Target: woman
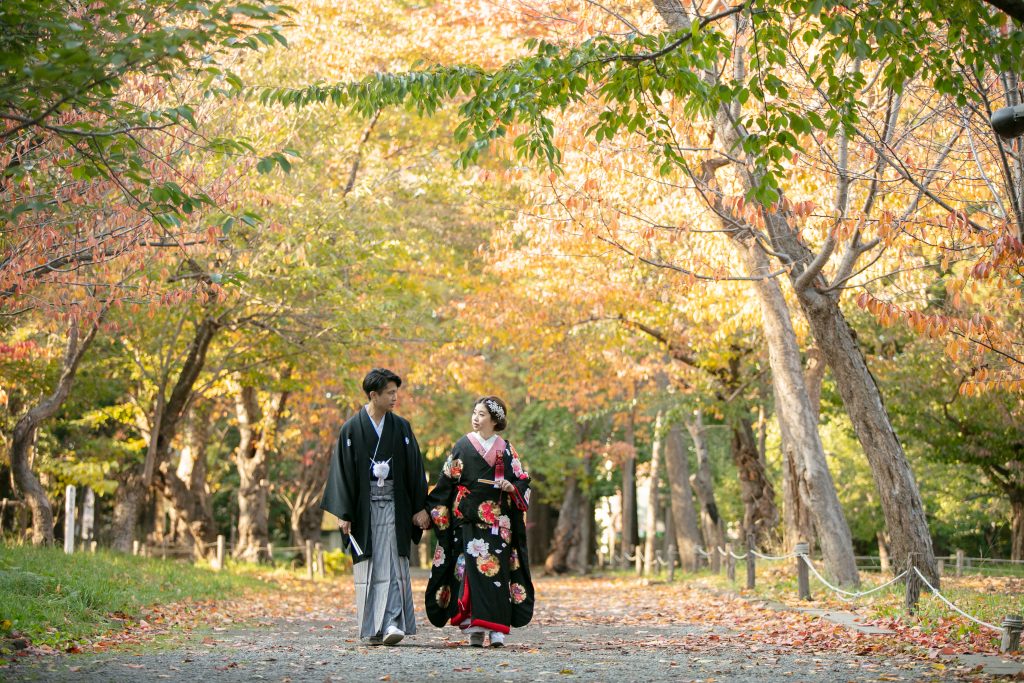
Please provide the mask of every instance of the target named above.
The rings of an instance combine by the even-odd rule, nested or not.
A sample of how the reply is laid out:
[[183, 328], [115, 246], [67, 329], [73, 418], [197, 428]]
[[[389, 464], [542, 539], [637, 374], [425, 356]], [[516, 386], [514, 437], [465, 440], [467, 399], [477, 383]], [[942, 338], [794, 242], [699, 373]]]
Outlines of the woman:
[[507, 427], [507, 407], [499, 397], [487, 396], [475, 402], [471, 420], [474, 431], [459, 439], [443, 466], [437, 483], [427, 499], [437, 540], [432, 569], [426, 592], [426, 610], [430, 622], [439, 628], [449, 622], [470, 633], [470, 646], [482, 647], [488, 633], [491, 647], [501, 647], [511, 627], [523, 627], [533, 618], [534, 590], [530, 576], [525, 530], [525, 514], [529, 501], [529, 478], [515, 450], [496, 433]]

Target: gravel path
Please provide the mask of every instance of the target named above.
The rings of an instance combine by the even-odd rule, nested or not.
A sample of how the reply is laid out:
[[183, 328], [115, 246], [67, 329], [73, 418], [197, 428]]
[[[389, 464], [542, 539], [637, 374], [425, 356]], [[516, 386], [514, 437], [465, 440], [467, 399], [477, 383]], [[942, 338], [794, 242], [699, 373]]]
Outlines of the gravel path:
[[[751, 641], [726, 628], [694, 623], [658, 612], [652, 604], [631, 604], [584, 579], [569, 584], [542, 579], [537, 582], [539, 605], [535, 623], [512, 633], [505, 648], [470, 648], [457, 630], [432, 628], [421, 612], [417, 614], [420, 633], [393, 647], [369, 647], [355, 640], [355, 610], [350, 604], [331, 604], [293, 617], [267, 619], [255, 627], [214, 627], [176, 636], [173, 644], [132, 650], [40, 658], [0, 672], [0, 679], [15, 681], [191, 681], [198, 683], [257, 681], [295, 682], [472, 680], [488, 681], [578, 680], [583, 681], [684, 681], [723, 682], [956, 680], [951, 674], [927, 662], [778, 646]], [[413, 582], [420, 593], [424, 580], [422, 573]], [[645, 620], [644, 613], [652, 614], [655, 621]]]

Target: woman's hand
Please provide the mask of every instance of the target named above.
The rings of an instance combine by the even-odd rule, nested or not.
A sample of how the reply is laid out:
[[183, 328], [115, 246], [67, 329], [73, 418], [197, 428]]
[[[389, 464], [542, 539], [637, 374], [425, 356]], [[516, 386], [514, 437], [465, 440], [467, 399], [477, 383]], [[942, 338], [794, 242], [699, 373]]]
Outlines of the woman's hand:
[[505, 479], [501, 481], [501, 489], [503, 492], [510, 493], [514, 490], [514, 486], [510, 480]]

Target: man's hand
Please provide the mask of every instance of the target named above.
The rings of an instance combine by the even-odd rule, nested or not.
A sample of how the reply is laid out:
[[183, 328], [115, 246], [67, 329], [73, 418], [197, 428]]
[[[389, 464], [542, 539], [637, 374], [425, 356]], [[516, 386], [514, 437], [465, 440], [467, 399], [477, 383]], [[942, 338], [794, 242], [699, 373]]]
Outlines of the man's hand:
[[339, 520], [339, 527], [343, 534], [347, 535], [351, 535], [351, 522], [344, 520]]
[[428, 514], [425, 510], [421, 510], [414, 515], [411, 522], [424, 531], [430, 527], [430, 518]]

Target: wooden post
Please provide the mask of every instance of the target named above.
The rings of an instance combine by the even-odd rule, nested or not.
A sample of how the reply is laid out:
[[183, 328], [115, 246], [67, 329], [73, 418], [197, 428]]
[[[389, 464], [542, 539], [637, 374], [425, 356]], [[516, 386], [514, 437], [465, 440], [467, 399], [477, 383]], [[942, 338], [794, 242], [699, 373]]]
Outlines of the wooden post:
[[305, 544], [305, 555], [308, 579], [311, 581], [315, 580], [313, 562], [313, 544], [310, 539], [306, 539]]
[[141, 543], [137, 540], [133, 540], [133, 547], [132, 554], [137, 557], [140, 553], [140, 549]]
[[161, 537], [161, 559], [166, 561], [167, 547], [167, 542], [166, 537]]
[[755, 547], [755, 537], [752, 532], [747, 538], [746, 574], [746, 588], [752, 591], [755, 587], [755, 557], [754, 553]]
[[694, 566], [695, 570], [699, 571], [702, 565], [702, 561], [701, 548], [699, 547], [695, 547], [694, 552]]
[[93, 540], [91, 541], [90, 542], [90, 553], [95, 554], [97, 550], [97, 541]]
[[64, 550], [65, 554], [70, 554], [74, 553], [75, 537], [76, 507], [76, 488], [72, 485], [67, 485], [65, 493]]
[[225, 539], [224, 535], [220, 534], [217, 536], [216, 559], [216, 568], [218, 571], [224, 569], [225, 549]]
[[726, 543], [725, 548], [726, 571], [728, 580], [733, 584], [735, 581], [735, 559], [733, 555], [732, 547], [732, 543]]
[[643, 576], [643, 549], [638, 545], [634, 547], [635, 559], [635, 571], [637, 576]]
[[915, 615], [920, 597], [921, 583], [920, 578], [915, 570], [917, 553], [910, 553], [908, 556], [905, 600], [905, 608], [908, 615]]
[[267, 543], [267, 550], [268, 560], [273, 567], [274, 561], [274, 551], [272, 543]]
[[95, 515], [95, 492], [91, 487], [87, 487], [83, 501], [82, 517], [80, 527], [80, 538], [84, 541], [91, 541], [94, 537]]
[[317, 567], [320, 578], [325, 578], [324, 550], [321, 543], [317, 542], [315, 545], [315, 552], [317, 560]]
[[1003, 633], [999, 652], [1006, 653], [1016, 652], [1020, 650], [1020, 642], [1022, 629], [1024, 629], [1024, 618], [1019, 615], [1007, 615], [1002, 622]]
[[965, 554], [962, 549], [956, 549], [956, 577], [962, 577], [963, 573]]
[[799, 598], [803, 600], [812, 600], [809, 585], [809, 571], [805, 561], [809, 554], [809, 543], [805, 542], [798, 542], [795, 546], [794, 551], [796, 555], [796, 564]]
[[945, 572], [945, 562], [944, 558], [937, 558], [937, 572], [939, 577], [943, 576]]
[[677, 556], [677, 550], [674, 543], [670, 543], [668, 550], [668, 581], [673, 582], [674, 580], [675, 568]]

